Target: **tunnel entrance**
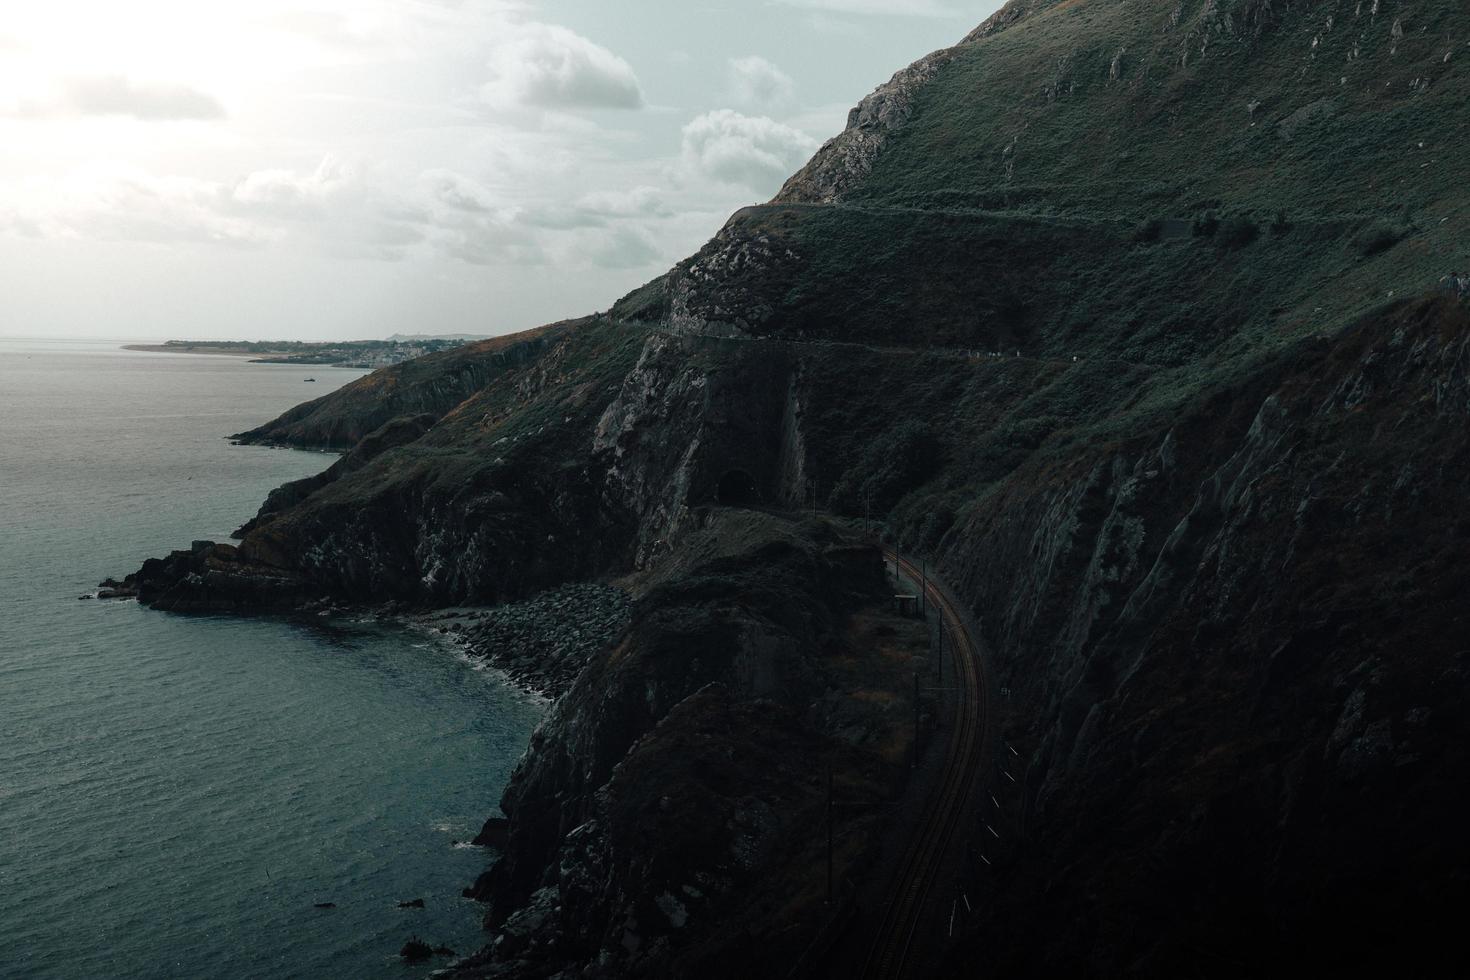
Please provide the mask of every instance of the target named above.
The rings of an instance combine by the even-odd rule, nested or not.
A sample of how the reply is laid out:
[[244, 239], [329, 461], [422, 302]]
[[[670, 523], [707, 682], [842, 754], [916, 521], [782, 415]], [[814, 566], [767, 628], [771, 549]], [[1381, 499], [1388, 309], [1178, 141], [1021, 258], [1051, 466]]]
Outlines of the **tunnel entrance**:
[[723, 505], [739, 507], [748, 507], [756, 505], [759, 501], [759, 495], [754, 478], [744, 470], [735, 469], [728, 471], [720, 478], [717, 489], [717, 502]]

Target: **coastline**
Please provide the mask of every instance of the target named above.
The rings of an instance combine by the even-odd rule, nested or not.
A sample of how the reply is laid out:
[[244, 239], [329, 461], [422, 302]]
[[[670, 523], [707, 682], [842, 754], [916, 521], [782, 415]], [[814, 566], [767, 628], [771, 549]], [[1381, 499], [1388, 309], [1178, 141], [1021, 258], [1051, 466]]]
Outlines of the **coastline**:
[[119, 349], [138, 352], [182, 354], [238, 357], [250, 358], [258, 356], [251, 352], [208, 345], [196, 345], [185, 347], [156, 344], [125, 344]]
[[566, 584], [520, 601], [493, 606], [461, 606], [410, 615], [403, 620], [445, 640], [460, 650], [471, 664], [501, 671], [515, 686], [551, 703], [567, 692], [591, 658], [614, 644], [628, 629], [632, 616], [632, 597], [622, 589], [595, 582]]

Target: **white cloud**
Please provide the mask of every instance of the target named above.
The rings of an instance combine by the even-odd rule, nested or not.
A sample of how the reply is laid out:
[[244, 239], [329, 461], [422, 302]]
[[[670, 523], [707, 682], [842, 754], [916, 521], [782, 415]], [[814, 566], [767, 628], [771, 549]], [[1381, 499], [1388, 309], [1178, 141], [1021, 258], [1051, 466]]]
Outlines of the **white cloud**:
[[229, 193], [230, 200], [247, 212], [288, 219], [312, 218], [324, 214], [333, 196], [348, 186], [352, 175], [330, 156], [325, 158], [313, 173], [304, 176], [285, 169], [268, 169], [253, 172], [240, 180]]
[[631, 219], [660, 219], [672, 217], [675, 212], [665, 200], [663, 192], [652, 186], [640, 185], [628, 190], [605, 190], [586, 193], [570, 204], [554, 202], [526, 210], [521, 216], [527, 223], [544, 229], [567, 230], [604, 227]]
[[684, 127], [680, 162], [685, 174], [703, 176], [727, 183], [740, 185], [759, 192], [772, 192], [814, 152], [819, 144], [807, 134], [766, 117], [746, 116], [729, 108], [702, 114]]
[[71, 240], [86, 239], [116, 242], [253, 245], [272, 240], [271, 230], [219, 207], [221, 187], [211, 182], [181, 177], [155, 177], [128, 168], [111, 172], [78, 173], [59, 178], [33, 177], [4, 187], [5, 196], [0, 197], [0, 225], [28, 237]]
[[783, 107], [792, 102], [796, 88], [791, 77], [767, 59], [755, 55], [728, 60], [730, 95], [738, 105], [759, 109]]
[[46, 100], [22, 102], [17, 114], [29, 118], [124, 116], [147, 121], [188, 120], [214, 120], [225, 116], [224, 108], [215, 97], [190, 86], [167, 82], [136, 82], [123, 75], [99, 75], [70, 78], [64, 83], [60, 94]]
[[544, 253], [529, 227], [518, 220], [520, 209], [502, 202], [487, 188], [467, 176], [437, 168], [421, 174], [405, 198], [395, 202], [389, 213], [396, 212], [404, 223], [419, 230], [430, 247], [452, 257], [475, 264], [524, 264], [544, 261]]
[[647, 230], [635, 224], [620, 224], [607, 229], [591, 229], [580, 232], [570, 238], [560, 257], [562, 261], [582, 265], [591, 265], [607, 269], [628, 269], [651, 268], [670, 264], [658, 244]]
[[396, 261], [420, 251], [476, 263], [536, 261], [542, 257], [541, 249], [516, 207], [504, 203], [485, 186], [464, 175], [446, 170], [428, 170], [406, 180], [387, 174], [367, 174], [328, 157], [308, 173], [281, 168], [264, 169], [224, 183], [185, 178], [156, 178], [128, 171], [27, 181], [0, 194], [0, 227], [30, 237], [162, 243], [210, 242], [243, 246], [290, 243], [328, 255]]
[[634, 70], [626, 61], [609, 50], [561, 26], [538, 23], [530, 23], [509, 28], [490, 54], [488, 66], [492, 77], [479, 91], [486, 102], [497, 107], [638, 109], [644, 105], [644, 97]]
[[582, 196], [577, 203], [578, 209], [587, 213], [607, 217], [660, 216], [667, 216], [673, 213], [664, 201], [662, 193], [658, 188], [644, 185], [627, 190], [610, 190], [591, 192]]

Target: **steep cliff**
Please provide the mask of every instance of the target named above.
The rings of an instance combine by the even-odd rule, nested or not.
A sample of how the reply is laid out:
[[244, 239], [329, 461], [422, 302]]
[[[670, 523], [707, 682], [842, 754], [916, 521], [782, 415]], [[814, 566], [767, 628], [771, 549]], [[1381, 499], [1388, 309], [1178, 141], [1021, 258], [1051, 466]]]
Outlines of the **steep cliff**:
[[[143, 599], [168, 608], [257, 608], [324, 596], [435, 605], [515, 599], [570, 580], [646, 576], [629, 632], [591, 661], [536, 737], [507, 795], [507, 849], [478, 889], [504, 939], [465, 969], [514, 975], [766, 969], [741, 929], [787, 954], [813, 926], [762, 890], [815, 796], [798, 771], [833, 745], [833, 720], [810, 707], [847, 682], [822, 656], [860, 606], [831, 532], [781, 530], [758, 513], [806, 507], [881, 520], [890, 539], [933, 560], [983, 628], [1004, 698], [998, 720], [1021, 768], [996, 783], [999, 845], [975, 868], [976, 911], [957, 920], [952, 973], [981, 964], [1006, 975], [1234, 974], [1400, 965], [1444, 952], [1470, 873], [1463, 834], [1470, 626], [1456, 602], [1470, 534], [1458, 508], [1466, 478], [1468, 311], [1435, 288], [1444, 271], [1470, 266], [1469, 12], [1456, 0], [1017, 0], [959, 43], [903, 71], [854, 110], [848, 125], [770, 204], [741, 210], [705, 248], [599, 317], [377, 374], [250, 434], [251, 438], [358, 448], [322, 479], [281, 491], [233, 548], [206, 543], [145, 567], [134, 580]], [[770, 778], [721, 760], [748, 751]]]
[[[540, 727], [500, 806], [510, 820], [502, 855], [471, 893], [489, 902], [489, 924], [501, 937], [462, 970], [474, 975], [521, 976], [594, 961], [603, 975], [764, 975], [799, 958], [829, 915], [820, 893], [826, 765], [848, 798], [886, 800], [903, 784], [909, 706], [902, 699], [910, 667], [901, 647], [875, 648], [860, 623], [892, 620], [877, 549], [816, 522], [799, 524], [750, 512], [713, 509], [688, 533], [683, 560], [641, 582], [630, 631], [593, 661]], [[842, 813], [838, 870], [844, 879], [860, 874], [881, 826], [882, 811]]]
[[968, 975], [978, 957], [1003, 975], [1147, 973], [1160, 976], [1412, 969], [1441, 955], [1448, 910], [1464, 903], [1470, 851], [1455, 816], [1466, 804], [1469, 619], [1460, 600], [1470, 525], [1462, 514], [1469, 398], [1463, 366], [1470, 326], [1466, 309], [1439, 300], [1405, 303], [1360, 322], [1338, 341], [1306, 341], [1262, 371], [1223, 388], [1164, 426], [1060, 460], [1029, 463], [958, 523], [939, 547], [942, 572], [965, 584], [995, 648], [998, 680], [1012, 691], [1000, 719], [1024, 769], [1022, 792], [1003, 793], [1005, 837], [971, 946], [955, 960], [954, 975]]

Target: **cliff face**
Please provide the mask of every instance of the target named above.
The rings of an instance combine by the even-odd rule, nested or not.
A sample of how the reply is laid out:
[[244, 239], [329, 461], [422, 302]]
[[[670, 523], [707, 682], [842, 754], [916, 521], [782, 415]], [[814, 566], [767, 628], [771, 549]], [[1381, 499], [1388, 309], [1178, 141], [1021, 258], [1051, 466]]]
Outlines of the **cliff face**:
[[[500, 937], [461, 969], [470, 975], [527, 976], [590, 963], [598, 975], [764, 975], [800, 957], [826, 915], [813, 885], [820, 881], [824, 780], [816, 760], [825, 760], [848, 795], [883, 800], [902, 782], [904, 741], [892, 742], [906, 724], [907, 705], [896, 700], [909, 678], [856, 640], [851, 627], [856, 613], [886, 606], [886, 589], [878, 550], [815, 523], [801, 525], [751, 512], [716, 510], [703, 514], [686, 536], [684, 558], [641, 584], [630, 631], [592, 662], [540, 726], [500, 805], [510, 821], [502, 855], [471, 893], [489, 903], [488, 924]], [[873, 816], [843, 814], [842, 875], [857, 874], [876, 837]], [[857, 685], [841, 665], [864, 664]]]
[[1151, 436], [1025, 473], [946, 536], [941, 567], [974, 598], [996, 651], [998, 682], [1012, 689], [1001, 719], [1024, 767], [1025, 791], [1006, 798], [1008, 839], [985, 926], [1017, 937], [1001, 949], [989, 942], [967, 950], [963, 976], [979, 955], [1006, 974], [1139, 971], [1157, 973], [1398, 968], [1437, 948], [1434, 934], [1465, 893], [1469, 852], [1451, 817], [1466, 805], [1467, 614], [1458, 599], [1470, 525], [1459, 512], [1465, 473], [1467, 387], [1462, 361], [1470, 335], [1470, 315], [1445, 300], [1400, 305], [1363, 322], [1337, 342], [1314, 341]]
[[[771, 204], [742, 210], [706, 248], [599, 317], [380, 373], [250, 434], [251, 438], [357, 448], [320, 479], [280, 490], [234, 548], [206, 543], [145, 567], [135, 580], [143, 599], [168, 608], [261, 608], [326, 596], [432, 604], [505, 601], [567, 581], [636, 573], [650, 578], [628, 634], [592, 662], [536, 737], [505, 800], [511, 828], [504, 856], [478, 888], [507, 939], [472, 970], [706, 971], [722, 959], [758, 970], [712, 922], [731, 921], [765, 938], [784, 913], [763, 888], [816, 792], [797, 773], [832, 741], [831, 717], [810, 707], [846, 682], [820, 655], [855, 614], [842, 546], [760, 524], [751, 507], [875, 516], [901, 546], [932, 557], [983, 627], [1006, 698], [999, 719], [1023, 767], [994, 819], [1004, 832], [954, 957], [1014, 975], [1237, 972], [1375, 962], [1443, 950], [1444, 910], [1458, 907], [1470, 862], [1453, 819], [1464, 809], [1468, 626], [1455, 601], [1469, 535], [1457, 508], [1464, 483], [1467, 308], [1435, 290], [1442, 273], [1465, 266], [1470, 227], [1465, 6], [1449, 0], [1089, 1], [1011, 3], [960, 43], [894, 76]], [[721, 751], [767, 762], [723, 787]]]

